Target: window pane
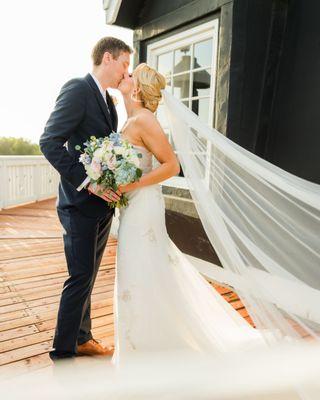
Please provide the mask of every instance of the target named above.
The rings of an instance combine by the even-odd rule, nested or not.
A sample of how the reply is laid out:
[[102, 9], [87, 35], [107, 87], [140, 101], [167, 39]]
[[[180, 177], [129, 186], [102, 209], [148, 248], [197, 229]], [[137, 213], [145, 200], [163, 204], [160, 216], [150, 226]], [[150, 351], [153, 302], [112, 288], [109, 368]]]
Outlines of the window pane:
[[211, 66], [212, 58], [212, 39], [197, 43], [194, 46], [194, 63], [193, 68], [196, 69], [194, 68], [206, 67]]
[[186, 46], [182, 48], [175, 51], [174, 64], [174, 73], [178, 73], [190, 70], [191, 66], [191, 46]]
[[210, 94], [211, 72], [209, 68], [208, 70], [204, 70], [196, 72], [193, 73], [193, 86], [192, 97], [201, 96], [209, 96]]
[[190, 77], [189, 73], [187, 73], [174, 77], [173, 80], [174, 93], [173, 91], [174, 96], [180, 99], [180, 98], [184, 98], [189, 97]]
[[164, 75], [168, 75], [170, 74], [172, 70], [173, 56], [173, 52], [169, 52], [171, 53], [166, 53], [158, 56], [158, 66], [157, 68], [160, 73]]
[[207, 124], [208, 124], [209, 120], [209, 98], [205, 98], [203, 99], [193, 100], [192, 103], [192, 111], [196, 113], [200, 118], [201, 120]]

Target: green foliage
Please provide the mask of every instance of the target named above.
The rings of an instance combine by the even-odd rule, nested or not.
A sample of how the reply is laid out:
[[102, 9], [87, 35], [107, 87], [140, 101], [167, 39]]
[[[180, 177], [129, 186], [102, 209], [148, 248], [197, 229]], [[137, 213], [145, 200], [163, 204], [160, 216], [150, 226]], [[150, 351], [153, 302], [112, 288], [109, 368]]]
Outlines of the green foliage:
[[29, 140], [23, 138], [5, 137], [0, 137], [0, 155], [42, 155], [38, 144], [33, 143]]

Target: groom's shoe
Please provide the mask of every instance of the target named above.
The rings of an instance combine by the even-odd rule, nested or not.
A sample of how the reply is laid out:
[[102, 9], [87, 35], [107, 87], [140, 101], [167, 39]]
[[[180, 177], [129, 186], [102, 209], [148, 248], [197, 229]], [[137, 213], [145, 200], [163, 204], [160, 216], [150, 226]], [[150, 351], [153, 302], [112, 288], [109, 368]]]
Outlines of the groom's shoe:
[[49, 356], [53, 362], [66, 359], [70, 359], [74, 357], [76, 353], [64, 352], [53, 350], [49, 352]]
[[78, 355], [99, 356], [112, 356], [114, 351], [114, 347], [112, 346], [111, 346], [107, 348], [104, 347], [94, 339], [90, 339], [90, 340], [84, 343], [77, 346], [77, 353]]

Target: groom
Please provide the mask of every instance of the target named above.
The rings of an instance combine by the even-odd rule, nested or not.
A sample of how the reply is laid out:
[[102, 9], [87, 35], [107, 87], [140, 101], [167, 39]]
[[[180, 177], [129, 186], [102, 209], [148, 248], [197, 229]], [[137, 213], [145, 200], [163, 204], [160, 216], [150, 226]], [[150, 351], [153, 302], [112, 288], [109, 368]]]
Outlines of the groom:
[[57, 212], [63, 228], [64, 247], [69, 276], [64, 285], [61, 297], [53, 345], [53, 349], [49, 354], [52, 360], [72, 357], [77, 354], [94, 355], [110, 355], [112, 350], [103, 347], [92, 337], [90, 311], [92, 290], [107, 241], [114, 211], [107, 203], [119, 199], [120, 192], [107, 191], [98, 195], [94, 190], [87, 177], [83, 166], [78, 160], [81, 152], [75, 150], [76, 145], [82, 146], [91, 136], [104, 137], [117, 130], [117, 115], [113, 102], [106, 89], [110, 87], [117, 88], [124, 75], [128, 70], [132, 49], [121, 40], [111, 37], [101, 38], [92, 51], [93, 71], [84, 77], [70, 80], [62, 88], [53, 111], [50, 116], [40, 140], [40, 150], [61, 176], [57, 206]]

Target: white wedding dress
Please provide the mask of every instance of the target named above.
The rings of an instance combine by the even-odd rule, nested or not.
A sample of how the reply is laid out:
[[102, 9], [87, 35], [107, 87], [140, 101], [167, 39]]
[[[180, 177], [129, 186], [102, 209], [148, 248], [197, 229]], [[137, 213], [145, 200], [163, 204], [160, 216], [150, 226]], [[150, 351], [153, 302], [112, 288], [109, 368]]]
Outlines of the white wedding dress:
[[[208, 354], [237, 348], [243, 349], [264, 341], [258, 331], [250, 326], [198, 272], [183, 253], [176, 247], [167, 234], [165, 222], [165, 205], [160, 185], [152, 185], [128, 193], [129, 205], [120, 210], [114, 299], [115, 347], [113, 361], [117, 366], [128, 361], [130, 357], [148, 353], [171, 352], [178, 351], [183, 354], [198, 352]], [[152, 154], [145, 147], [135, 146], [142, 155], [140, 166], [144, 175], [152, 170]]]

